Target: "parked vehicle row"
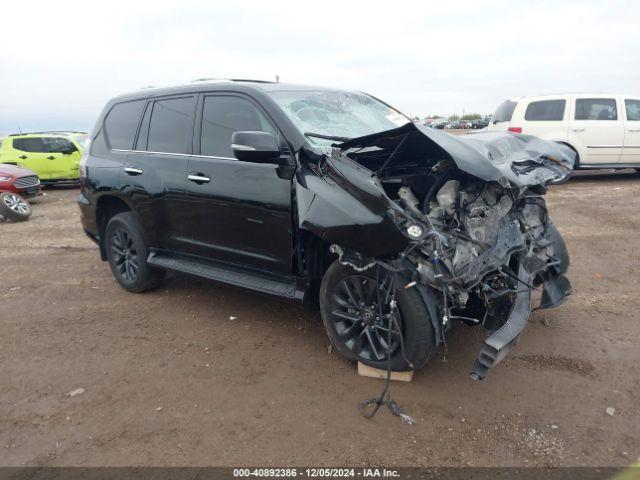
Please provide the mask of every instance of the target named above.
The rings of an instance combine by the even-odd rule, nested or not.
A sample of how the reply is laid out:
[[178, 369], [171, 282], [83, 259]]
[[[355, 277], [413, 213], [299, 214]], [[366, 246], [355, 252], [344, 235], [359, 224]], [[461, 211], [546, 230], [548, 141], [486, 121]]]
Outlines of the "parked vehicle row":
[[437, 129], [481, 129], [487, 127], [489, 123], [489, 119], [478, 119], [474, 120], [448, 121], [432, 122], [425, 125]]

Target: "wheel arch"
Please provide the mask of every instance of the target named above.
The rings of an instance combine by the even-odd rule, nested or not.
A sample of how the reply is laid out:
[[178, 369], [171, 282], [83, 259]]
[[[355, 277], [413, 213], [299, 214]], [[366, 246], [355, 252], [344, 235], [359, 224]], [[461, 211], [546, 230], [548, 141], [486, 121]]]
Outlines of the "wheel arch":
[[133, 211], [130, 205], [121, 198], [117, 196], [108, 194], [100, 197], [97, 202], [96, 207], [96, 220], [98, 229], [99, 245], [101, 259], [106, 262], [107, 256], [104, 241], [106, 227], [110, 219], [117, 214], [130, 211]]
[[308, 230], [300, 229], [298, 236], [297, 263], [298, 274], [306, 279], [306, 286], [303, 301], [304, 306], [311, 310], [319, 310], [319, 298], [320, 286], [325, 273], [328, 269], [335, 259], [335, 255], [330, 251], [330, 244]]
[[574, 169], [578, 169], [579, 167], [580, 158], [580, 154], [577, 148], [567, 141], [563, 140], [556, 140], [556, 142], [564, 145], [568, 147], [573, 150], [576, 154], [576, 159], [574, 165]]

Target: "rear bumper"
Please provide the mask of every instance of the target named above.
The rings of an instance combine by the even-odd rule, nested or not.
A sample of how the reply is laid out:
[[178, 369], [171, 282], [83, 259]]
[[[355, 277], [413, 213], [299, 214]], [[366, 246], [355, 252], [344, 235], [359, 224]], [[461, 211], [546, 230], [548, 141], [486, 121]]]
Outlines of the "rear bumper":
[[68, 178], [61, 178], [45, 179], [41, 179], [41, 183], [44, 185], [65, 184], [75, 184], [79, 183], [80, 179], [79, 177], [70, 177]]
[[80, 193], [77, 199], [77, 203], [79, 207], [81, 215], [81, 222], [84, 230], [92, 239], [99, 240], [99, 234], [97, 225], [95, 207], [89, 198], [82, 193]]

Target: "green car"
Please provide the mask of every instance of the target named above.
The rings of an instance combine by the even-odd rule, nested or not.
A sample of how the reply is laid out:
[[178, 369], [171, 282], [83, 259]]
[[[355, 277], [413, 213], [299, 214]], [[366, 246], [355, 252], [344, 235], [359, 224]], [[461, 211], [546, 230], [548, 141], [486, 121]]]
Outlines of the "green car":
[[0, 139], [0, 163], [17, 165], [35, 171], [42, 183], [67, 182], [74, 182], [79, 180], [79, 162], [81, 158], [83, 147], [89, 136], [83, 132], [68, 132], [50, 131], [10, 135]]

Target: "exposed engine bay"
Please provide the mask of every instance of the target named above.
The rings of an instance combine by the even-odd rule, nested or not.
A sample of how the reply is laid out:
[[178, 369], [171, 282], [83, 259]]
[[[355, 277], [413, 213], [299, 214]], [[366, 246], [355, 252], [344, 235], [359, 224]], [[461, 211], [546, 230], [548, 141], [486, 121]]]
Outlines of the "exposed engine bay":
[[362, 272], [381, 265], [389, 271], [400, 272], [406, 280], [404, 288], [418, 288], [428, 306], [437, 342], [442, 343], [454, 322], [481, 326], [490, 332], [471, 371], [472, 379], [484, 379], [488, 369], [496, 365], [516, 343], [528, 320], [534, 289], [543, 290], [539, 308], [557, 307], [571, 293], [571, 285], [565, 276], [569, 263], [568, 253], [561, 236], [548, 215], [544, 199], [548, 182], [560, 180], [572, 171], [575, 154], [565, 146], [528, 136], [505, 133], [478, 134], [459, 138], [411, 124], [396, 129], [336, 144], [329, 155], [312, 167], [313, 174], [302, 177], [298, 190], [300, 227], [310, 230], [332, 244], [342, 263]]

